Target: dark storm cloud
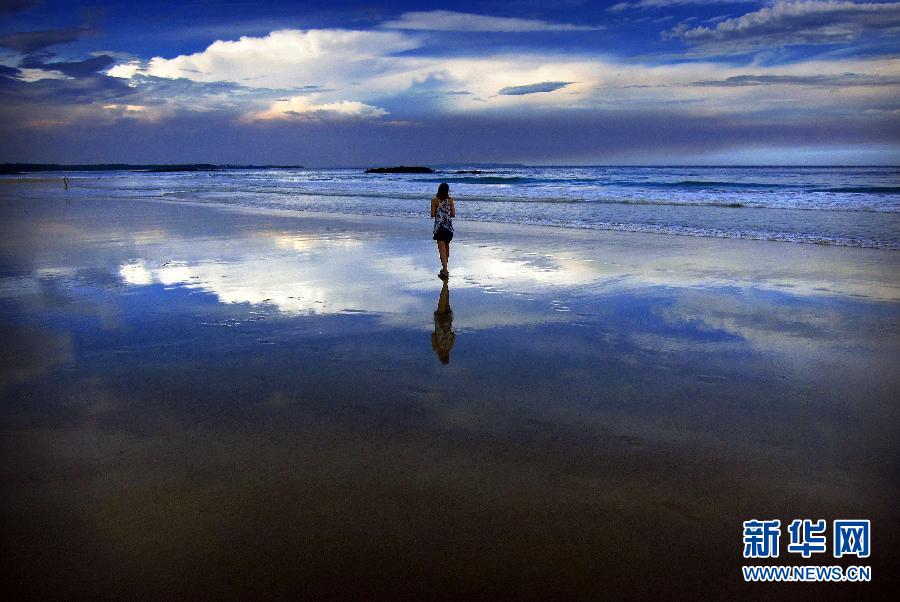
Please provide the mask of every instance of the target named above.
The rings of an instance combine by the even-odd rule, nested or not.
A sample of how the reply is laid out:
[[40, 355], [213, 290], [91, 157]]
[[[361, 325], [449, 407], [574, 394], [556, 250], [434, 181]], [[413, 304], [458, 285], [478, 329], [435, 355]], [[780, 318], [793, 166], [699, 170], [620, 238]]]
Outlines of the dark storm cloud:
[[852, 73], [844, 73], [846, 74], [834, 75], [793, 76], [783, 75], [742, 75], [730, 77], [722, 80], [704, 80], [693, 82], [691, 86], [708, 87], [737, 87], [771, 85], [839, 86], [891, 86], [900, 85], [900, 78], [881, 77]]
[[[134, 88], [129, 87], [125, 81], [99, 74], [70, 79], [46, 79], [30, 82], [21, 81], [17, 79], [5, 78], [0, 79], [0, 97], [5, 105], [24, 106], [74, 104], [78, 105], [89, 104], [96, 102], [107, 102], [136, 94]], [[11, 115], [4, 110], [4, 117], [9, 119]]]
[[[33, 81], [21, 81], [22, 70], [10, 67], [0, 67], [0, 119], [14, 129], [36, 122], [41, 123], [47, 121], [62, 124], [77, 120], [78, 126], [93, 125], [106, 128], [124, 104], [147, 108], [162, 107], [167, 115], [177, 112], [190, 115], [200, 111], [216, 110], [224, 119], [234, 119], [244, 111], [246, 101], [267, 100], [285, 92], [281, 90], [260, 90], [226, 82], [195, 82], [183, 78], [169, 79], [137, 74], [131, 79], [112, 77], [99, 72], [112, 64], [112, 59], [104, 54], [84, 61], [62, 62], [45, 62], [32, 58], [28, 59], [22, 67], [60, 71], [69, 77], [62, 79], [50, 78]], [[133, 119], [138, 114], [128, 114]]]
[[40, 3], [40, 0], [0, 0], [0, 14], [7, 13], [12, 13], [24, 10], [31, 7], [35, 6]]
[[497, 92], [501, 95], [525, 95], [529, 94], [551, 92], [565, 87], [574, 82], [546, 81], [526, 85], [505, 87]]
[[0, 64], [0, 79], [5, 78], [11, 79], [12, 78], [17, 78], [20, 74], [20, 69]]
[[25, 53], [31, 53], [54, 45], [74, 42], [84, 35], [93, 31], [90, 27], [71, 27], [69, 28], [55, 29], [36, 31], [21, 32], [0, 36], [0, 46]]
[[19, 66], [21, 68], [32, 68], [58, 71], [70, 77], [77, 78], [86, 77], [111, 67], [116, 62], [114, 58], [106, 55], [102, 55], [80, 61], [68, 61], [46, 62], [42, 60], [44, 57], [40, 55], [29, 55], [22, 60]]
[[751, 50], [773, 46], [831, 44], [853, 42], [865, 31], [879, 31], [894, 35], [900, 24], [900, 3], [870, 2], [856, 4], [848, 1], [820, 0], [809, 0], [805, 2], [787, 2], [783, 0], [739, 17], [724, 20], [711, 27], [701, 26], [696, 27], [683, 23], [666, 33], [664, 37], [681, 39], [690, 44], [707, 46], [727, 51]]
[[[7, 76], [0, 83], [0, 96], [5, 104], [20, 107], [27, 105], [34, 109], [42, 107], [67, 104], [82, 105], [98, 102], [107, 102], [134, 95], [137, 91], [124, 80], [98, 73], [114, 64], [115, 59], [105, 54], [80, 61], [46, 61], [54, 54], [44, 51], [25, 56], [20, 63], [19, 68], [3, 74]], [[21, 69], [34, 69], [59, 72], [68, 77], [64, 79], [51, 78], [28, 82], [17, 79], [22, 73]], [[10, 113], [4, 112], [8, 119]]]
[[61, 62], [48, 63], [47, 68], [58, 70], [68, 76], [77, 78], [87, 76], [104, 70], [109, 68], [116, 62], [114, 58], [106, 55], [101, 55], [81, 61]]

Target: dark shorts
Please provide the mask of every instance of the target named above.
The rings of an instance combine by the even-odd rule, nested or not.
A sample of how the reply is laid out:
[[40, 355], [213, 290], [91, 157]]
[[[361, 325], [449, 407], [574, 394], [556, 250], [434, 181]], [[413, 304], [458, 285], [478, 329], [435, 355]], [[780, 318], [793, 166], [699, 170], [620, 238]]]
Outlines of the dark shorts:
[[433, 234], [433, 239], [437, 241], [441, 241], [450, 242], [453, 237], [453, 232], [445, 228], [441, 227]]

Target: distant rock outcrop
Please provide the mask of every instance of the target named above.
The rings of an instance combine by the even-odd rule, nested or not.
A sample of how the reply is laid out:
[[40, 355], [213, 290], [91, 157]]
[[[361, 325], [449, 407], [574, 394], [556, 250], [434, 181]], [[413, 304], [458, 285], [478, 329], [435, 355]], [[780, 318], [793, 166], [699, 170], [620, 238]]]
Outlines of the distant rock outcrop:
[[474, 174], [472, 175], [486, 173], [480, 170], [474, 169], [472, 170], [459, 170], [454, 173], [459, 174]]
[[365, 173], [408, 173], [425, 174], [434, 173], [434, 170], [430, 168], [421, 166], [398, 166], [396, 167], [384, 167], [370, 168], [365, 171]]

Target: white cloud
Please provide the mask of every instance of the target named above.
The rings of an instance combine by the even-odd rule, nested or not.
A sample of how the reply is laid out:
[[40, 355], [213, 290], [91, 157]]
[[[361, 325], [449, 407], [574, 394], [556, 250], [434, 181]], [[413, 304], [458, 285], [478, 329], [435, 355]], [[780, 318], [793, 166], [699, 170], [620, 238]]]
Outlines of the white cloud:
[[18, 79], [25, 82], [32, 82], [49, 79], [56, 79], [60, 80], [75, 79], [57, 70], [48, 70], [33, 68], [19, 68]]
[[296, 96], [275, 101], [268, 110], [248, 114], [244, 119], [248, 121], [296, 119], [313, 120], [329, 120], [368, 119], [381, 117], [389, 114], [384, 109], [357, 101], [344, 100], [335, 102], [316, 104], [309, 96]]
[[[309, 86], [331, 87], [337, 83], [369, 78], [385, 72], [391, 64], [387, 59], [391, 54], [416, 48], [420, 43], [411, 36], [397, 32], [322, 29], [318, 30], [277, 30], [264, 37], [243, 36], [237, 41], [217, 41], [201, 52], [168, 59], [161, 57], [152, 58], [146, 68], [146, 75], [172, 79], [183, 78], [200, 82], [229, 81], [253, 87], [285, 88]], [[125, 67], [116, 66], [120, 73], [125, 73]]]
[[390, 29], [446, 31], [520, 32], [543, 31], [586, 31], [604, 29], [599, 26], [589, 26], [547, 22], [547, 21], [509, 17], [501, 17], [442, 10], [433, 11], [417, 11], [404, 13], [397, 19], [384, 22], [380, 27]]
[[699, 5], [718, 4], [732, 4], [736, 3], [745, 4], [750, 3], [754, 0], [637, 0], [620, 2], [607, 9], [611, 12], [622, 12], [627, 10], [640, 9], [655, 9], [666, 8], [674, 6]]
[[699, 26], [691, 28], [682, 24], [667, 33], [669, 37], [680, 37], [691, 43], [729, 43], [738, 48], [754, 48], [769, 45], [844, 43], [856, 39], [864, 30], [871, 29], [889, 30], [900, 27], [900, 3], [859, 3], [842, 0], [807, 0], [796, 2], [780, 0], [773, 4], [735, 18], [723, 20], [714, 27]]
[[104, 73], [109, 76], [128, 79], [137, 73], [142, 70], [140, 62], [136, 61], [129, 61], [131, 62], [115, 65]]
[[121, 104], [107, 104], [102, 107], [110, 110], [120, 110], [128, 112], [142, 112], [146, 111], [146, 107], [141, 105]]

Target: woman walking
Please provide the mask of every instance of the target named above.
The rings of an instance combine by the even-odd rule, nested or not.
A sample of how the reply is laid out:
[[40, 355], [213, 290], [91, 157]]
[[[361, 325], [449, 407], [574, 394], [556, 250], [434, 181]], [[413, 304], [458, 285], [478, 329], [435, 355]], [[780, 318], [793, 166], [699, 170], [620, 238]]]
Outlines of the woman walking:
[[442, 268], [439, 274], [440, 278], [445, 279], [449, 277], [448, 266], [450, 243], [453, 237], [453, 228], [452, 219], [455, 215], [455, 208], [453, 200], [449, 194], [449, 184], [441, 183], [438, 188], [437, 194], [431, 201], [431, 215], [434, 219], [433, 238], [437, 243]]

